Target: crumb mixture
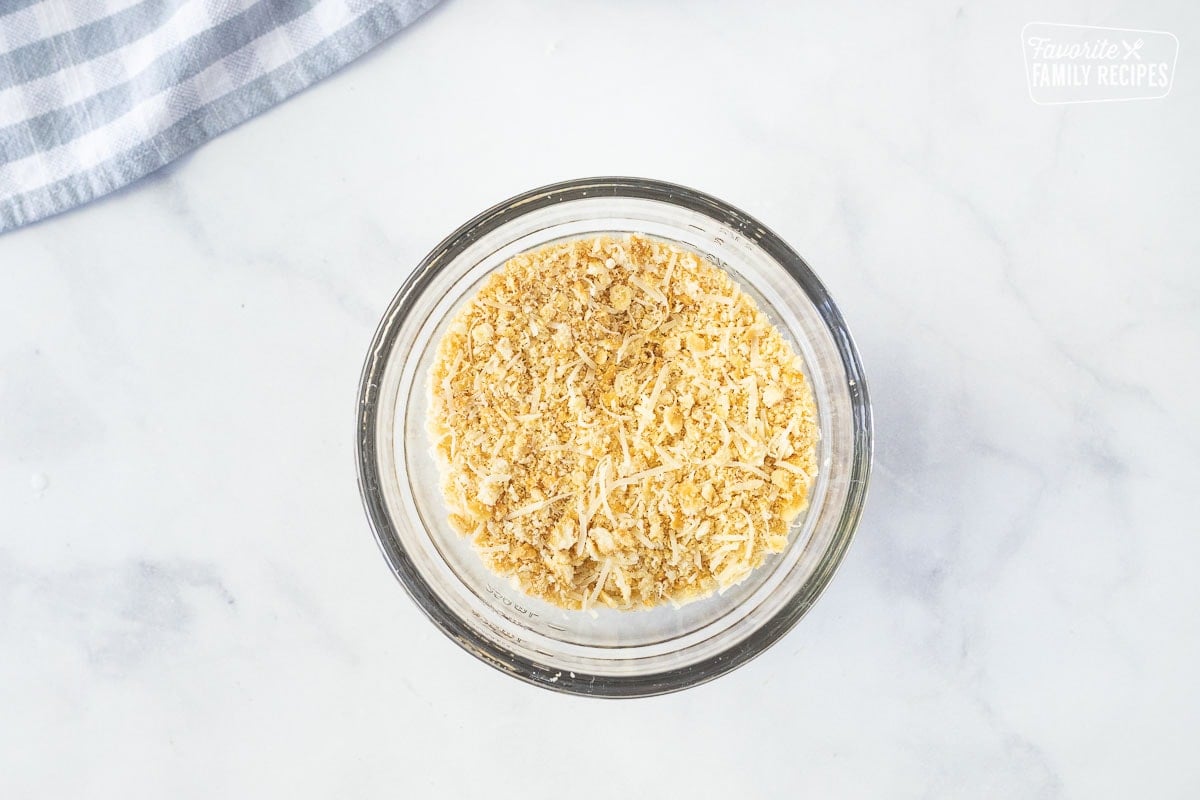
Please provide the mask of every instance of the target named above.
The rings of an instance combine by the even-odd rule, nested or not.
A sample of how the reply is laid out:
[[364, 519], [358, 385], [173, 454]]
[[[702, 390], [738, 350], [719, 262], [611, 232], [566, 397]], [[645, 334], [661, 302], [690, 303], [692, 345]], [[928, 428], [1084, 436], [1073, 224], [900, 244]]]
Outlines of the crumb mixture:
[[430, 376], [432, 407], [430, 428], [443, 469], [443, 487], [453, 527], [470, 538], [485, 563], [496, 572], [513, 578], [525, 592], [571, 610], [601, 604], [626, 609], [694, 599], [741, 581], [770, 554], [785, 549], [789, 525], [805, 506], [816, 474], [817, 415], [801, 359], [726, 272], [690, 252], [657, 240], [635, 236], [622, 239], [605, 237], [554, 244], [511, 258], [459, 311], [439, 345]]

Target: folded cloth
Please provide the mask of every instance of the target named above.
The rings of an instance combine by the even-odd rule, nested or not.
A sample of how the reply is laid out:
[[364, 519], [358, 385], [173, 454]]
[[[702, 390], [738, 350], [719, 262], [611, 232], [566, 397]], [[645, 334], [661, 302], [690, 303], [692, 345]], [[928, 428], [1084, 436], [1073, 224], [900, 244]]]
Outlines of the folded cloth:
[[339, 69], [418, 18], [438, 0], [0, 0], [0, 233], [85, 203], [138, 179]]

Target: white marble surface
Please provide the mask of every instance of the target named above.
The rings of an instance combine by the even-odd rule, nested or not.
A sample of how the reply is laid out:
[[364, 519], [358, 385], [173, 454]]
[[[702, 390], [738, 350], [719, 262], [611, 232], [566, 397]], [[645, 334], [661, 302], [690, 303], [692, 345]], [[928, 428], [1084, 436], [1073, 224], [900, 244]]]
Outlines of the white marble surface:
[[[1197, 365], [1200, 361], [1197, 8], [1194, 3], [927, 3], [919, 10], [881, 2], [857, 11], [822, 4], [635, 3], [451, 0], [363, 62], [120, 195], [0, 239], [0, 797], [675, 797], [1112, 797], [1200, 797], [1200, 674]], [[809, 258], [843, 308], [863, 353], [875, 403], [878, 454], [867, 514], [844, 567], [817, 608], [773, 650], [734, 674], [680, 695], [626, 703], [567, 698], [516, 683], [462, 653], [423, 619], [382, 563], [359, 505], [353, 463], [355, 381], [376, 320], [411, 265], [456, 224], [508, 194], [558, 179], [604, 173], [656, 176], [710, 191], [757, 215]], [[1174, 92], [1165, 101], [1039, 108], [1027, 96], [1018, 32], [1031, 19], [1173, 30], [1182, 44]]]

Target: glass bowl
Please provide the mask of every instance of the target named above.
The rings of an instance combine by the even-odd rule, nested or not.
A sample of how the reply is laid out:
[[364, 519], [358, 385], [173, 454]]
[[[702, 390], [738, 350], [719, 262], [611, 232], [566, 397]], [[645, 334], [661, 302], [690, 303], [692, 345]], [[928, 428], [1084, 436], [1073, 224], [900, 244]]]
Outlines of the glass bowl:
[[[859, 357], [838, 308], [804, 261], [778, 237], [745, 213], [701, 192], [658, 181], [629, 178], [594, 178], [569, 181], [533, 190], [499, 204], [464, 224], [427, 255], [395, 295], [375, 334], [362, 374], [358, 403], [357, 471], [363, 502], [383, 554], [394, 573], [425, 614], [456, 643], [486, 663], [523, 681], [568, 693], [614, 697], [662, 694], [705, 682], [742, 665], [783, 636], [814, 603], [842, 559], [860, 517], [871, 464], [872, 436], [870, 405]], [[566, 611], [526, 595], [483, 565], [468, 541], [450, 528], [440, 489], [439, 467], [425, 426], [430, 402], [425, 381], [439, 340], [454, 313], [488, 275], [513, 255], [557, 240], [635, 232], [679, 243], [727, 270], [803, 356], [818, 408], [820, 425], [819, 470], [808, 509], [794, 522], [786, 550], [769, 558], [743, 582], [707, 599], [644, 610]]]

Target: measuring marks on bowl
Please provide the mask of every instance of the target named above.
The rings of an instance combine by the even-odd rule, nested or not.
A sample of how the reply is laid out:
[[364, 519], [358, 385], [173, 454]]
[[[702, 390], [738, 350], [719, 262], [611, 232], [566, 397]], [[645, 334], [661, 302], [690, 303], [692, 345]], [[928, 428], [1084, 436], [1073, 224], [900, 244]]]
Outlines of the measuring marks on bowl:
[[[540, 615], [503, 594], [489, 583], [485, 584], [485, 590], [500, 603], [503, 609], [510, 610], [529, 620], [539, 619]], [[567, 628], [542, 620], [542, 624], [558, 632], [565, 632]], [[507, 614], [503, 614], [514, 622], [521, 622]]]

